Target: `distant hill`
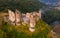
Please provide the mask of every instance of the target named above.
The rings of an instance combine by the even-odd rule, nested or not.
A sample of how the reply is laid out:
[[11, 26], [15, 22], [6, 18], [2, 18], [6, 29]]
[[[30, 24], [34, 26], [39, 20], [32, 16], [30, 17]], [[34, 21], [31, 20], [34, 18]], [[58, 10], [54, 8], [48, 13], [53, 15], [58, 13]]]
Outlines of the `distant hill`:
[[45, 5], [53, 6], [57, 6], [60, 1], [60, 0], [38, 0], [41, 1], [43, 3], [47, 4]]

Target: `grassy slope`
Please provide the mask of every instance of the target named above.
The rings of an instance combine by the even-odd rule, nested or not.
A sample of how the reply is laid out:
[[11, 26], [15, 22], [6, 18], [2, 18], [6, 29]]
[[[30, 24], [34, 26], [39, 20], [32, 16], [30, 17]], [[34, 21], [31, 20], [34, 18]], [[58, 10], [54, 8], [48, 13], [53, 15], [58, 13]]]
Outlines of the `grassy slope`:
[[28, 24], [25, 26], [22, 25], [18, 26], [13, 26], [8, 24], [4, 22], [3, 23], [0, 29], [1, 36], [0, 34], [1, 38], [50, 38], [48, 37], [48, 33], [50, 30], [50, 26], [49, 28], [48, 24], [45, 23], [41, 20], [39, 20], [36, 24], [36, 28], [35, 26], [36, 31], [34, 32], [33, 33], [29, 31], [28, 26], [29, 28]]

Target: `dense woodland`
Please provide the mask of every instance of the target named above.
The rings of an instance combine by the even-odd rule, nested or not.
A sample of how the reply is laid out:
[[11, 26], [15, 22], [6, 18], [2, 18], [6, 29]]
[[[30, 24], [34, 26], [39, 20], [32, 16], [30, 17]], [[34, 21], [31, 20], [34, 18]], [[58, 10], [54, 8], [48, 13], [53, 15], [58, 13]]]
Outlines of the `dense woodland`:
[[46, 5], [41, 3], [37, 0], [0, 0], [0, 11], [7, 11], [7, 9], [15, 10], [16, 9], [20, 10], [22, 12], [27, 12], [36, 11], [40, 9], [41, 7], [42, 9], [42, 6]]

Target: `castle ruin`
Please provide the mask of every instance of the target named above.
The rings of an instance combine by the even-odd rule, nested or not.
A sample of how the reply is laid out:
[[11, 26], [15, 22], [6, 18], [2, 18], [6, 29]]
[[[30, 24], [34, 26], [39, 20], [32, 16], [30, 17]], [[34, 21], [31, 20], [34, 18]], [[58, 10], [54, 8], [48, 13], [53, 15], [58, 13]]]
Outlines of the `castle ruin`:
[[[29, 27], [29, 29], [32, 33], [35, 29], [34, 28], [36, 23], [40, 18], [41, 20], [41, 10], [37, 11], [39, 12], [34, 11], [30, 13], [26, 13], [26, 14], [19, 12], [21, 11], [15, 10], [15, 12], [14, 12], [10, 10], [8, 10], [8, 18], [7, 22], [9, 20], [10, 21], [12, 25], [17, 25], [18, 26], [22, 24], [24, 25], [25, 24], [29, 24], [30, 29]], [[5, 19], [6, 21], [6, 18]]]

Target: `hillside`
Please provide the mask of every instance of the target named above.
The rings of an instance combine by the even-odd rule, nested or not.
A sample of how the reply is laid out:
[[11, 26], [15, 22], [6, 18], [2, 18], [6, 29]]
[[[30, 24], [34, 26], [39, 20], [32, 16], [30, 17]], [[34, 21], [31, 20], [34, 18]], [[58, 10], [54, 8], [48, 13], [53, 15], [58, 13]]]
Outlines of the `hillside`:
[[0, 26], [0, 38], [49, 38], [50, 36], [49, 35], [50, 29], [51, 31], [50, 26], [47, 26], [49, 25], [44, 22], [45, 21], [39, 20], [36, 24], [35, 29], [37, 29], [33, 32], [30, 32], [28, 28], [29, 28], [29, 25], [23, 26], [25, 25], [15, 26], [11, 25], [3, 21], [2, 26]]
[[55, 9], [50, 9], [50, 10], [43, 12], [46, 13], [42, 15], [42, 19], [47, 23], [50, 24], [54, 22], [55, 21], [60, 21], [60, 11]]

